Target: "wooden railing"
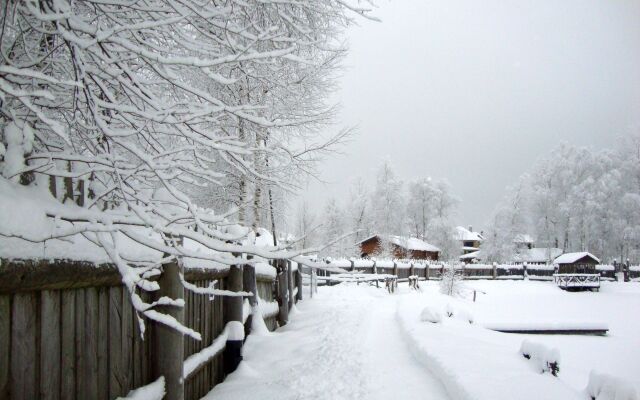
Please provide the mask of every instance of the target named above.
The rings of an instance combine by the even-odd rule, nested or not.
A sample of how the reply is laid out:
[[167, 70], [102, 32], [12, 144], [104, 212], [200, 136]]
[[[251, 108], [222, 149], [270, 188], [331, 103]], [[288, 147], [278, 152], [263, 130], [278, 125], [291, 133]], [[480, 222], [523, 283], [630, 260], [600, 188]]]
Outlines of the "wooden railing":
[[[245, 324], [245, 331], [251, 331], [246, 313], [248, 301], [228, 305], [227, 297], [198, 294], [182, 288], [185, 304], [180, 322], [202, 334], [201, 342], [178, 333], [177, 337], [182, 356], [179, 362], [169, 365], [170, 371], [160, 368], [161, 356], [167, 352], [167, 342], [156, 323], [146, 320], [146, 330], [142, 339], [139, 324], [126, 289], [116, 268], [108, 264], [97, 266], [92, 263], [63, 260], [2, 260], [0, 266], [0, 399], [113, 399], [127, 394], [130, 390], [153, 382], [162, 374], [168, 381], [171, 374], [182, 378], [184, 360], [210, 346], [221, 334], [232, 316]], [[256, 274], [253, 266], [247, 265], [234, 269], [253, 277], [245, 282], [241, 275], [239, 288], [231, 288], [231, 270], [184, 269], [186, 282], [205, 288], [217, 280], [216, 288], [248, 291], [268, 303], [278, 301], [281, 312], [268, 314], [265, 323], [270, 330], [286, 323], [287, 311], [303, 295], [301, 272], [286, 261], [281, 261], [277, 279], [280, 289], [273, 275]], [[183, 384], [184, 400], [199, 399], [230, 372], [225, 366], [225, 345], [185, 379]], [[143, 300], [152, 302], [154, 294], [144, 293]]]

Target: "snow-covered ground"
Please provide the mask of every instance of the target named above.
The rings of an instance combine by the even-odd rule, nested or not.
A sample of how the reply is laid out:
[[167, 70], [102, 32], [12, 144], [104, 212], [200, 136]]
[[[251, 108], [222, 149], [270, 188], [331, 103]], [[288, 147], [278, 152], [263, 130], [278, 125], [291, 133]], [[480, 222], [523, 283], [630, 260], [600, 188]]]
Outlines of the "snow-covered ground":
[[[595, 370], [625, 379], [640, 392], [640, 285], [604, 282], [600, 293], [569, 293], [562, 291], [549, 282], [507, 281], [464, 281], [468, 298], [456, 299], [440, 294], [437, 282], [421, 282], [421, 292], [410, 291], [405, 284], [401, 284], [398, 293], [391, 295], [382, 289], [350, 284], [321, 288], [318, 296], [300, 303], [289, 326], [265, 336], [250, 335], [245, 348], [245, 360], [237, 371], [210, 393], [209, 399], [241, 399], [258, 397], [262, 399], [411, 399], [415, 398], [444, 399], [587, 399], [585, 392], [590, 371]], [[483, 327], [494, 324], [573, 324], [578, 323], [607, 324], [610, 330], [608, 336], [523, 335], [494, 332]], [[560, 352], [560, 377], [539, 373], [537, 364], [520, 356], [519, 350], [525, 338]], [[434, 324], [421, 321], [420, 315], [426, 306], [443, 315], [443, 322]], [[472, 301], [472, 289], [478, 290], [476, 303]], [[446, 311], [453, 311], [455, 317], [447, 318]]]
[[397, 302], [400, 296], [390, 295], [385, 290], [361, 285], [343, 284], [335, 287], [320, 287], [318, 295], [299, 304], [289, 325], [266, 336], [250, 335], [244, 348], [244, 360], [237, 371], [227, 378], [225, 382], [215, 387], [205, 399], [227, 400], [257, 398], [262, 399], [374, 399], [429, 399], [436, 400], [448, 398], [442, 385], [412, 356], [410, 347], [402, 339], [395, 316]]

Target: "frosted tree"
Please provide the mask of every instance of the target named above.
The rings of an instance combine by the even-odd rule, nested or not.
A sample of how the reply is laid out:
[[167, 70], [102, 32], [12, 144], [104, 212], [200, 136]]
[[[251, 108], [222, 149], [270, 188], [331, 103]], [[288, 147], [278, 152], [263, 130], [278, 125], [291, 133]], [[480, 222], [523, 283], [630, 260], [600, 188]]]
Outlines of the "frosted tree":
[[444, 267], [439, 284], [441, 293], [454, 297], [461, 296], [463, 291], [463, 278], [460, 271], [456, 268], [454, 263], [449, 263]]
[[[229, 264], [242, 262], [234, 254], [251, 254], [269, 258], [289, 258], [296, 254], [277, 247], [266, 249], [247, 242], [248, 231], [233, 223], [253, 224], [266, 189], [272, 226], [276, 220], [277, 195], [274, 188], [293, 190], [291, 171], [306, 171], [318, 156], [344, 135], [322, 140], [317, 132], [330, 120], [334, 110], [324, 102], [332, 86], [336, 66], [346, 51], [336, 38], [354, 15], [368, 15], [367, 5], [334, 0], [285, 2], [255, 1], [229, 3], [157, 0], [130, 3], [93, 0], [28, 1], [8, 0], [3, 3], [0, 43], [0, 128], [2, 135], [2, 179], [37, 185], [50, 176], [86, 181], [92, 195], [82, 211], [64, 207], [47, 210], [48, 216], [70, 225], [26, 240], [37, 241], [81, 235], [103, 248], [121, 273], [141, 323], [143, 316], [166, 324], [167, 319], [142, 300], [141, 291], [157, 290], [157, 283], [148, 278], [162, 271], [159, 264], [138, 265], [122, 256], [118, 238], [123, 237], [165, 254], [167, 259], [186, 256]], [[207, 192], [192, 196], [206, 187], [214, 189], [213, 210], [196, 201], [207, 197]], [[196, 253], [176, 238], [196, 243], [214, 251]], [[0, 234], [11, 237], [16, 234], [4, 226]], [[184, 333], [195, 334], [190, 329], [171, 323]]]
[[405, 199], [403, 191], [403, 183], [396, 175], [389, 162], [385, 161], [378, 171], [374, 191], [372, 195], [372, 214], [374, 230], [379, 235], [381, 242], [381, 247], [380, 252], [382, 256], [389, 257], [393, 257], [393, 250], [388, 238], [392, 235], [402, 236], [405, 232]]
[[516, 234], [527, 233], [536, 237], [538, 247], [557, 247], [565, 251], [590, 251], [606, 262], [630, 258], [637, 263], [638, 257], [638, 245], [640, 192], [638, 184], [638, 173], [640, 162], [636, 135], [622, 139], [620, 148], [595, 151], [584, 148], [578, 148], [562, 144], [534, 165], [528, 173], [521, 177], [516, 188], [509, 191], [495, 212], [483, 248], [488, 254], [490, 260], [501, 261], [509, 259], [516, 251], [510, 247]]

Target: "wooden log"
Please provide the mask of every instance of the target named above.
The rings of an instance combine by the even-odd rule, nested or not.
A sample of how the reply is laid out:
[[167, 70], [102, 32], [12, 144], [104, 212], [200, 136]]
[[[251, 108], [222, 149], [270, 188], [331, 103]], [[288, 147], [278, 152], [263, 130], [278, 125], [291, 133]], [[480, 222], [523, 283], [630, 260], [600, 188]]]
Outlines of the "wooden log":
[[83, 343], [85, 355], [84, 375], [86, 379], [82, 382], [85, 386], [85, 393], [89, 396], [85, 398], [97, 399], [98, 395], [98, 305], [99, 305], [97, 288], [89, 288], [84, 289], [85, 299], [85, 324], [83, 336]]
[[[224, 352], [225, 373], [228, 374], [234, 371], [237, 367], [242, 359], [241, 349], [244, 339], [244, 329], [239, 329], [242, 325], [243, 315], [243, 297], [235, 297], [224, 296], [226, 322], [231, 330], [227, 340]], [[243, 266], [236, 265], [232, 265], [229, 270], [229, 274], [227, 278], [227, 290], [238, 292], [243, 290]]]
[[85, 326], [86, 322], [85, 289], [79, 289], [74, 291], [75, 295], [75, 310], [76, 314], [75, 319], [75, 347], [76, 369], [76, 397], [78, 400], [90, 398], [92, 396], [87, 392], [88, 386], [85, 384], [88, 378], [87, 351], [85, 345], [86, 335]]
[[108, 341], [109, 337], [108, 327], [109, 305], [109, 288], [100, 288], [98, 291], [98, 311], [97, 315], [98, 321], [97, 332], [98, 354], [97, 352], [98, 372], [98, 392], [96, 398], [98, 400], [109, 400], [109, 361], [108, 357], [109, 353]]
[[76, 200], [76, 204], [81, 207], [84, 207], [85, 201], [85, 183], [83, 179], [79, 179], [77, 185], [78, 193], [78, 197]]
[[37, 357], [37, 305], [35, 294], [26, 294], [20, 293], [13, 296], [11, 333], [12, 347], [10, 360], [11, 382], [11, 398], [15, 400], [30, 400], [39, 398], [38, 372], [39, 364]]
[[44, 400], [55, 400], [60, 399], [61, 389], [61, 367], [60, 369], [61, 357], [61, 296], [59, 291], [50, 291], [46, 290], [41, 292], [41, 313], [40, 336], [40, 369], [42, 372], [40, 382], [40, 398]]
[[76, 314], [75, 299], [76, 294], [74, 290], [61, 291], [61, 364], [60, 368], [61, 378], [61, 400], [72, 400], [76, 399], [76, 370], [75, 339], [76, 332], [75, 325], [75, 318]]
[[300, 301], [303, 300], [303, 293], [302, 277], [301, 266], [299, 265], [295, 275], [296, 285], [296, 286], [298, 290], [296, 296], [296, 301]]
[[122, 306], [122, 318], [120, 338], [121, 342], [121, 347], [120, 354], [122, 365], [122, 370], [123, 374], [122, 378], [122, 382], [125, 394], [134, 389], [133, 382], [133, 356], [132, 347], [134, 336], [134, 322], [133, 307], [131, 303], [130, 295], [127, 289], [123, 287]]
[[49, 175], [49, 188], [50, 192], [54, 198], [57, 198], [57, 187], [56, 176], [52, 175]]
[[[156, 348], [152, 352], [152, 369], [155, 378], [164, 376], [166, 394], [164, 400], [184, 400], [183, 370], [184, 354], [184, 346], [183, 335], [174, 329], [163, 324], [153, 323]], [[163, 264], [163, 271], [158, 280], [160, 288], [156, 293], [157, 297], [167, 296], [174, 299], [184, 299], [184, 288], [180, 280], [181, 266], [175, 261]], [[184, 308], [168, 306], [159, 307], [159, 311], [172, 316], [180, 323], [184, 323]]]
[[123, 292], [127, 290], [122, 287], [112, 287], [108, 289], [109, 291], [109, 312], [108, 321], [109, 373], [108, 379], [109, 383], [109, 398], [112, 399], [122, 396], [126, 394], [124, 383], [126, 373], [123, 370], [123, 365], [121, 352], [122, 342], [121, 343]]
[[65, 188], [64, 196], [62, 200], [63, 204], [67, 199], [71, 199], [71, 201], [74, 201], [73, 196], [73, 181], [71, 177], [65, 177], [63, 178], [64, 184], [64, 190]]
[[[252, 309], [257, 303], [257, 284], [254, 265], [243, 265], [243, 291], [252, 293], [252, 295], [247, 298]], [[247, 319], [245, 325], [245, 334], [250, 334], [250, 328], [252, 325], [252, 315], [250, 314]]]
[[287, 284], [288, 294], [287, 292], [288, 307], [290, 311], [295, 303], [294, 292], [294, 284], [292, 264], [290, 260], [286, 261]]
[[286, 260], [276, 260], [277, 278], [277, 301], [279, 306], [278, 321], [279, 325], [282, 326], [286, 325], [288, 322], [288, 310], [289, 312], [287, 295], [288, 293], [287, 271]]
[[8, 400], [10, 397], [10, 374], [9, 376], [10, 368], [11, 334], [11, 297], [8, 295], [0, 295], [0, 400]]

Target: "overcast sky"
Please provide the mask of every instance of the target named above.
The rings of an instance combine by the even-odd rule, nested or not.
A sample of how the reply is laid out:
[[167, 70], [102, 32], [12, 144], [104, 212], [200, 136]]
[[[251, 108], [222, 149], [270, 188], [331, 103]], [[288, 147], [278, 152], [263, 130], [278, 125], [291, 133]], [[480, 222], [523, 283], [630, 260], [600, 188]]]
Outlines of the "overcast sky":
[[359, 175], [373, 185], [377, 168], [385, 158], [389, 159], [399, 175], [404, 181], [427, 176], [447, 179], [461, 201], [455, 223], [481, 229], [504, 192], [536, 160], [561, 142], [596, 147], [613, 147], [617, 138], [631, 132], [640, 133], [640, 1], [610, 0], [542, 0], [520, 1], [488, 0], [379, 0], [377, 14], [382, 23], [362, 21], [347, 32], [350, 50], [337, 99], [343, 105], [339, 123], [343, 126], [358, 126], [358, 135], [343, 148], [344, 155], [333, 157], [322, 164], [320, 177], [328, 184], [310, 182], [305, 197], [311, 206], [321, 208], [329, 197], [334, 196], [345, 202], [350, 182]]

